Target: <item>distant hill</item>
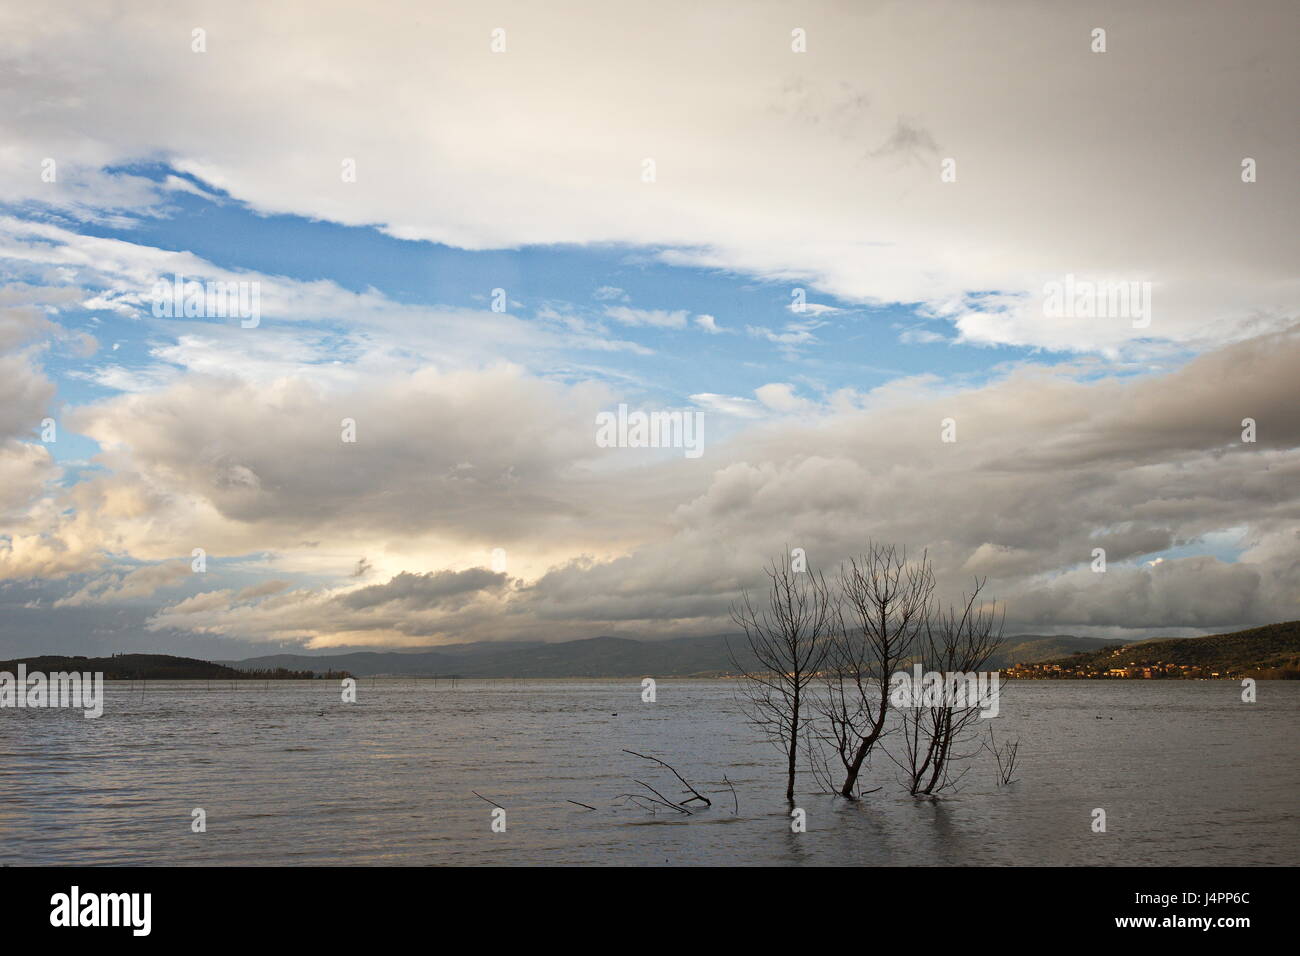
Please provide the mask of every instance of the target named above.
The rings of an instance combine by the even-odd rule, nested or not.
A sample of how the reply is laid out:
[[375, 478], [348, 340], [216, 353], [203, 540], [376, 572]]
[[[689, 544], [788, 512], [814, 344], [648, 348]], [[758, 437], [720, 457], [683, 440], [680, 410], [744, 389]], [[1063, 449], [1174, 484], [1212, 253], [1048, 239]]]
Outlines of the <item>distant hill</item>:
[[[178, 680], [183, 679], [302, 679], [316, 677], [372, 676], [455, 677], [489, 679], [527, 678], [710, 677], [736, 674], [727, 643], [747, 661], [748, 651], [742, 635], [715, 635], [651, 641], [616, 637], [602, 637], [562, 642], [476, 642], [413, 650], [349, 653], [333, 655], [277, 654], [236, 661], [211, 661], [157, 654], [128, 654], [96, 658], [51, 655], [0, 661], [0, 670], [14, 673], [21, 662], [32, 672], [82, 671], [104, 672], [106, 679]], [[1227, 634], [1196, 638], [1157, 638], [1124, 644], [1068, 635], [1019, 635], [1006, 638], [1002, 649], [990, 660], [990, 666], [1008, 670], [1015, 665], [1035, 665], [1028, 676], [1072, 676], [1159, 661], [1234, 676], [1300, 678], [1300, 620]], [[1048, 674], [1043, 668], [1061, 667]]]
[[[728, 640], [737, 653], [748, 653], [743, 635], [716, 635], [651, 641], [614, 637], [601, 637], [554, 643], [483, 642], [409, 651], [358, 652], [327, 656], [279, 654], [226, 663], [235, 668], [277, 668], [300, 669], [328, 666], [360, 676], [406, 676], [484, 678], [683, 677], [725, 676], [737, 673], [727, 650]], [[1094, 650], [1105, 644], [1103, 640], [1070, 636], [1023, 636], [1008, 637], [1005, 648], [993, 659], [992, 667], [1005, 667], [1016, 661], [1038, 661], [1081, 650]]]
[[[711, 676], [735, 672], [727, 651], [726, 636], [645, 641], [612, 636], [553, 643], [484, 642], [449, 646], [445, 649], [409, 652], [359, 652], [321, 657], [281, 654], [228, 663], [237, 668], [298, 668], [327, 665], [360, 676], [402, 676], [492, 678], [672, 677]], [[733, 647], [744, 648], [744, 641], [732, 638]]]
[[1116, 642], [1103, 639], [1068, 635], [1039, 636], [1035, 635], [1020, 635], [1004, 639], [1004, 644], [990, 660], [990, 668], [1007, 667], [1015, 663], [1023, 663], [1045, 661], [1080, 652], [1095, 652], [1106, 646], [1112, 646]]
[[1106, 648], [1036, 661], [1020, 658], [1016, 663], [1035, 663], [1040, 671], [1045, 667], [1061, 667], [1061, 676], [1081, 676], [1097, 671], [1104, 673], [1112, 669], [1149, 668], [1157, 664], [1164, 665], [1166, 675], [1170, 665], [1194, 669], [1194, 676], [1208, 676], [1213, 672], [1222, 676], [1293, 679], [1300, 678], [1300, 620], [1269, 625], [1226, 634], [1194, 638], [1156, 638], [1120, 645], [1111, 642]]
[[80, 672], [103, 673], [105, 680], [163, 680], [208, 679], [238, 680], [247, 679], [303, 679], [315, 676], [310, 669], [235, 668], [208, 661], [167, 655], [141, 654], [125, 654], [102, 658], [90, 658], [82, 656], [39, 656], [0, 662], [0, 670], [16, 674], [19, 663], [25, 665], [28, 673]]
[[[660, 640], [606, 637], [560, 642], [477, 642], [404, 650], [335, 654], [276, 654], [235, 661], [213, 662], [159, 654], [130, 654], [101, 658], [45, 656], [0, 662], [0, 670], [14, 672], [21, 662], [31, 671], [102, 671], [108, 679], [290, 679], [354, 676], [457, 677], [487, 679], [530, 678], [706, 677], [736, 674], [727, 643], [747, 661], [747, 649], [743, 635], [714, 635]], [[990, 661], [990, 666], [1005, 669], [1024, 664], [1101, 668], [1102, 672], [1120, 662], [1155, 660], [1184, 663], [1226, 673], [1254, 676], [1300, 676], [1300, 622], [1288, 622], [1225, 635], [1200, 638], [1160, 638], [1122, 645], [1100, 639], [1065, 635], [1018, 635], [1005, 638], [1003, 647]]]

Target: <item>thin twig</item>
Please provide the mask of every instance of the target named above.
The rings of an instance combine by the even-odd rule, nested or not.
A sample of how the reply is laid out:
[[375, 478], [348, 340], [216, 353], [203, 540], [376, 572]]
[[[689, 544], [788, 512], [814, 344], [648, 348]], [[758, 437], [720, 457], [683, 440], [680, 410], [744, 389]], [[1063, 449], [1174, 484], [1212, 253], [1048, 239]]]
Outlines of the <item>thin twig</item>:
[[738, 796], [734, 786], [724, 774], [724, 782], [727, 783], [733, 796], [734, 808], [733, 813], [738, 816]]
[[652, 792], [666, 806], [671, 807], [687, 815], [692, 815], [692, 811], [680, 805], [669, 800], [652, 787], [642, 781], [634, 779], [634, 782], [644, 787]]
[[694, 796], [683, 803], [697, 799], [703, 802], [706, 806], [711, 806], [711, 801], [702, 795], [692, 786], [670, 765], [664, 761], [655, 757], [641, 754], [624, 748], [624, 752], [644, 759], [653, 761], [670, 770], [687, 789]]

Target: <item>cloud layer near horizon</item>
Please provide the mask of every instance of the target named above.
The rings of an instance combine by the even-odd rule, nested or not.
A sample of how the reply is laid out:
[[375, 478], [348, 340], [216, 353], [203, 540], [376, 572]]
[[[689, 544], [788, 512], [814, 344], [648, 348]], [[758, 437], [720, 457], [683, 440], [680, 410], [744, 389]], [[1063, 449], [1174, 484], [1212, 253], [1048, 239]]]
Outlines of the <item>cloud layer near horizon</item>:
[[[759, 586], [761, 563], [785, 547], [803, 547], [815, 565], [830, 569], [874, 538], [929, 549], [950, 595], [985, 575], [1014, 627], [1215, 628], [1295, 617], [1300, 589], [1296, 520], [1300, 515], [1300, 424], [1293, 413], [1300, 334], [1292, 331], [1227, 347], [1163, 375], [1095, 378], [1089, 366], [1020, 369], [985, 387], [958, 389], [907, 381], [796, 414], [772, 416], [693, 461], [674, 454], [649, 463], [637, 449], [597, 449], [592, 438], [599, 389], [542, 382], [515, 368], [363, 378], [338, 391], [293, 378], [270, 386], [203, 375], [76, 409], [70, 425], [100, 442], [105, 471], [52, 494], [0, 559], [8, 577], [93, 570], [111, 553], [149, 562], [176, 561], [200, 545], [212, 556], [270, 552], [266, 573], [309, 567], [344, 580], [334, 587], [206, 591], [159, 610], [153, 626], [272, 641], [308, 639], [318, 644], [424, 644], [447, 640], [589, 636], [600, 633], [701, 633], [726, 629], [728, 607], [742, 588]], [[1136, 559], [1228, 535], [1236, 561], [1195, 554], [1147, 564]], [[141, 578], [83, 587], [78, 603], [140, 594]], [[509, 555], [510, 574], [485, 571], [495, 547]], [[341, 418], [357, 421], [358, 443], [339, 442]], [[1106, 549], [1108, 572], [1090, 572], [1093, 548]], [[1258, 442], [1241, 442], [1243, 418], [1257, 422]], [[940, 440], [944, 418], [956, 420], [957, 442]], [[366, 578], [347, 578], [364, 559]]]

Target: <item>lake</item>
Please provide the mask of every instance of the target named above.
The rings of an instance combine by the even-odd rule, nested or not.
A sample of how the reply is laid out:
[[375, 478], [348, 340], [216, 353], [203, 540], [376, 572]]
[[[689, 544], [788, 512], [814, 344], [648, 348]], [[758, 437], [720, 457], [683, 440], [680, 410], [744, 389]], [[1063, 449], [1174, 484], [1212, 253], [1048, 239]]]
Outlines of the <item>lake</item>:
[[[1023, 681], [1005, 689], [994, 726], [999, 740], [1021, 739], [1017, 782], [999, 788], [991, 756], [980, 754], [958, 792], [937, 800], [911, 798], [899, 787], [897, 767], [877, 752], [865, 780], [884, 789], [855, 803], [811, 791], [796, 794], [808, 831], [792, 833], [779, 754], [743, 721], [731, 681], [660, 680], [655, 703], [642, 703], [639, 680], [423, 681], [364, 678], [355, 704], [343, 703], [337, 681], [107, 683], [104, 716], [90, 721], [75, 710], [0, 710], [0, 864], [594, 864], [943, 865], [948, 864], [1293, 865], [1300, 847], [1295, 736], [1300, 720], [1300, 682], [1259, 682], [1257, 703], [1242, 703], [1239, 683], [1228, 681]], [[695, 814], [651, 813], [618, 799], [644, 781], [669, 796], [681, 793], [670, 773], [620, 751], [624, 748], [664, 758], [715, 802]], [[506, 832], [491, 832], [493, 808], [471, 790], [506, 808]], [[1107, 833], [1092, 833], [1093, 808], [1106, 810]], [[193, 809], [206, 811], [207, 832], [191, 832]], [[813, 791], [812, 777], [800, 775], [800, 790]], [[735, 786], [738, 813], [723, 776]]]

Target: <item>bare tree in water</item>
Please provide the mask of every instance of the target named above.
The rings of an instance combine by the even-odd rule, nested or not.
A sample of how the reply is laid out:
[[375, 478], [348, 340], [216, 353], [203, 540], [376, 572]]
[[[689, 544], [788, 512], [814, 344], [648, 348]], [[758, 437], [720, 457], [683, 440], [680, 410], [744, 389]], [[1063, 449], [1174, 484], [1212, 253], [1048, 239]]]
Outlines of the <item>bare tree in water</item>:
[[901, 752], [892, 758], [901, 768], [910, 793], [930, 795], [953, 786], [966, 771], [954, 775], [954, 769], [964, 758], [974, 755], [963, 750], [975, 736], [971, 725], [980, 715], [979, 701], [969, 685], [1001, 645], [1002, 621], [990, 606], [978, 602], [985, 581], [978, 581], [962, 607], [937, 613], [927, 618], [919, 658], [923, 671], [950, 675], [966, 675], [963, 693], [959, 698], [953, 695], [957, 685], [945, 681], [943, 691], [933, 703], [901, 709]]
[[765, 572], [769, 580], [767, 600], [756, 609], [747, 590], [731, 611], [733, 620], [742, 629], [754, 663], [741, 663], [733, 652], [732, 663], [742, 675], [741, 693], [747, 716], [787, 758], [786, 800], [793, 801], [801, 730], [809, 717], [808, 689], [822, 667], [829, 649], [829, 638], [836, 621], [834, 602], [822, 576], [811, 571], [794, 571], [788, 556], [773, 560]]
[[936, 581], [926, 552], [919, 561], [909, 563], [905, 551], [894, 546], [869, 543], [867, 552], [840, 570], [839, 627], [831, 638], [824, 679], [825, 693], [818, 706], [827, 726], [823, 738], [837, 754], [845, 776], [837, 791], [850, 800], [857, 795], [858, 780], [866, 760], [886, 730], [891, 675], [908, 660], [930, 614]]

